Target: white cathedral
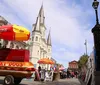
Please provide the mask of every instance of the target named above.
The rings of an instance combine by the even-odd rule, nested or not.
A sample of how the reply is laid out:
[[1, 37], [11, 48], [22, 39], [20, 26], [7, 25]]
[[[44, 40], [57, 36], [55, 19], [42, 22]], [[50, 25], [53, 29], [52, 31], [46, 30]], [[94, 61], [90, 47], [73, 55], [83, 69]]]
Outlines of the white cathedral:
[[[51, 59], [52, 48], [51, 50], [52, 47], [51, 42], [50, 30], [47, 38], [46, 40], [46, 38], [45, 31], [46, 33], [45, 20], [43, 6], [44, 5], [42, 5], [39, 12], [38, 16], [36, 20], [36, 22], [37, 23], [33, 24], [32, 36], [31, 37], [32, 45], [30, 47], [30, 60], [34, 65], [36, 69], [38, 68], [39, 64], [37, 63], [39, 59], [43, 58], [47, 58]], [[39, 65], [43, 67], [43, 68], [47, 68], [50, 69], [50, 64], [48, 68], [48, 65], [42, 65], [44, 64], [40, 65], [42, 64]]]

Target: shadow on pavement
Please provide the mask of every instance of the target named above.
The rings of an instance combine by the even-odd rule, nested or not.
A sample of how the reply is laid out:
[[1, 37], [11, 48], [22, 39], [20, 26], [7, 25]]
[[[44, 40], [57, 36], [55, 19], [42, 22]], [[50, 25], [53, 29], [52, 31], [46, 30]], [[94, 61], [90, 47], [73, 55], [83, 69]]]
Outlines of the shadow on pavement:
[[[4, 81], [5, 80], [0, 80], [0, 85], [3, 85]], [[27, 84], [18, 84], [21, 85], [29, 85]]]
[[0, 80], [0, 84], [4, 85], [3, 84], [4, 80]]

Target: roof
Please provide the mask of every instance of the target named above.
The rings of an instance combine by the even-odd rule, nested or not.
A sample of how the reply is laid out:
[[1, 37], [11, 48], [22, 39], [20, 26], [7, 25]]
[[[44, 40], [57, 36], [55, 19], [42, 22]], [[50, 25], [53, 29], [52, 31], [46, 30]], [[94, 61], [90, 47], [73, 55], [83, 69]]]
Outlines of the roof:
[[51, 47], [51, 41], [50, 30], [48, 36], [47, 41], [47, 45], [50, 45]]
[[77, 63], [79, 62], [75, 60], [70, 62], [68, 63]]

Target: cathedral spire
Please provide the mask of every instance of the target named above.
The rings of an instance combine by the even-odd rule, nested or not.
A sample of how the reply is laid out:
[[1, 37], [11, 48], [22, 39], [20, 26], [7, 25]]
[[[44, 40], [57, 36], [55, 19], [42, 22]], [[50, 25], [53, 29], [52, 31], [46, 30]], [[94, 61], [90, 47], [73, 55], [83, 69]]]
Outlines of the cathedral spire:
[[34, 29], [33, 31], [37, 32], [35, 31], [40, 32], [40, 20], [38, 16], [36, 22], [36, 23], [34, 27]]
[[47, 40], [47, 45], [50, 45], [51, 47], [51, 40], [50, 29], [49, 32]]
[[43, 3], [42, 3], [39, 13], [38, 17], [40, 17], [40, 23], [44, 24], [44, 18], [45, 20], [44, 14]]
[[40, 29], [40, 25], [43, 24], [44, 24], [44, 13], [43, 9], [43, 5], [42, 3], [40, 10], [35, 24], [34, 25], [34, 30], [32, 31], [36, 31], [40, 32], [41, 30]]

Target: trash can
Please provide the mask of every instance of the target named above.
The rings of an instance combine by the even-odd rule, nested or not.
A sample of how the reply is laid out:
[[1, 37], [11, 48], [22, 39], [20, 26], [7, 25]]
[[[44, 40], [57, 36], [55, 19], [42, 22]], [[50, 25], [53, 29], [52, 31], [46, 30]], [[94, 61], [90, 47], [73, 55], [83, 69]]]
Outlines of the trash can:
[[54, 72], [53, 77], [53, 81], [56, 81], [60, 79], [60, 73], [58, 72]]

